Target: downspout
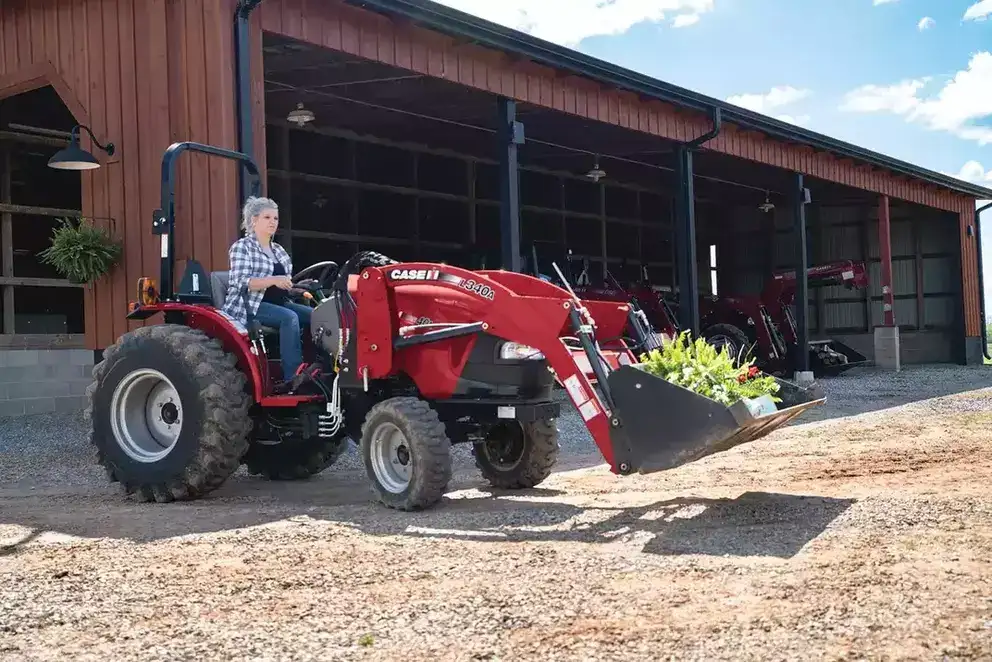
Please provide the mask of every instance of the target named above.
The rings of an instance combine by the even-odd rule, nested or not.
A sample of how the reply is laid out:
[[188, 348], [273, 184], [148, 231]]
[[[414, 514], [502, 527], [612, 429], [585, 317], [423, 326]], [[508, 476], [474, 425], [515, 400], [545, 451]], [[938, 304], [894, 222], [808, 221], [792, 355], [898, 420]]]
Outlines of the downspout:
[[720, 134], [722, 127], [722, 120], [721, 109], [718, 107], [713, 107], [711, 114], [713, 127], [709, 132], [684, 144], [690, 149], [695, 149], [715, 138]]
[[978, 288], [979, 286], [980, 307], [982, 348], [983, 356], [987, 361], [992, 361], [992, 357], [989, 352], [989, 344], [986, 314], [984, 281], [980, 214], [992, 206], [991, 202], [975, 210], [975, 234], [977, 246]]
[[718, 135], [721, 129], [721, 108], [712, 107], [712, 120], [713, 126], [710, 131], [690, 141], [679, 143], [675, 151], [677, 158], [676, 174], [679, 180], [675, 201], [676, 216], [675, 233], [675, 240], [677, 259], [676, 281], [679, 289], [679, 322], [680, 330], [687, 330], [693, 337], [700, 333], [698, 270], [696, 245], [695, 209], [693, 182], [693, 151]]
[[[238, 138], [238, 151], [254, 157], [252, 109], [251, 104], [251, 78], [250, 65], [251, 59], [249, 21], [251, 13], [263, 0], [239, 0], [235, 11], [234, 32], [236, 76], [235, 85], [237, 114], [236, 119]], [[241, 164], [238, 177], [239, 199], [243, 201], [247, 196], [249, 190], [248, 172]]]

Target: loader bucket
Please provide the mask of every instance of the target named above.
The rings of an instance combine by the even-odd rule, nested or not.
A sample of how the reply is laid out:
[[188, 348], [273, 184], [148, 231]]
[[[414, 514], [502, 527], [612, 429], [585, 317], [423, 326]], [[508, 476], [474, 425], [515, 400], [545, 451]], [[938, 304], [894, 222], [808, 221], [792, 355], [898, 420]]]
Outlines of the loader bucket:
[[743, 401], [729, 407], [648, 373], [639, 366], [621, 366], [610, 374], [607, 381], [615, 406], [614, 418], [619, 420], [619, 425], [611, 428], [616, 465], [622, 473], [649, 473], [670, 469], [763, 437], [787, 423], [809, 408], [821, 404], [825, 399], [818, 388], [806, 389], [776, 378], [781, 388], [777, 395], [783, 402], [776, 403], [777, 411], [755, 416]]
[[867, 365], [869, 362], [866, 356], [841, 341], [834, 339], [811, 341], [809, 345], [810, 367], [816, 377], [829, 376], [836, 376], [852, 368]]

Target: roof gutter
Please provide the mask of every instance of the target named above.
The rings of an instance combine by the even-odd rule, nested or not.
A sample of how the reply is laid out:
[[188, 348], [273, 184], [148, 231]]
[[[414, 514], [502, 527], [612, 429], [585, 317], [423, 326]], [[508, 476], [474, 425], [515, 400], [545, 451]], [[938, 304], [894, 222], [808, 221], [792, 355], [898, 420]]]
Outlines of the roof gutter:
[[[254, 157], [252, 106], [251, 101], [251, 83], [250, 64], [251, 58], [249, 20], [252, 12], [263, 0], [239, 0], [235, 10], [234, 23], [234, 34], [236, 75], [235, 79], [236, 107], [236, 120], [238, 140], [238, 151]], [[243, 164], [239, 166], [239, 199], [244, 201], [250, 189], [248, 180], [249, 174]]]
[[980, 307], [982, 347], [982, 352], [985, 359], [992, 362], [992, 356], [990, 356], [986, 313], [984, 279], [982, 247], [980, 215], [982, 211], [992, 208], [992, 202], [991, 202], [975, 210], [975, 234], [977, 245], [977, 260]]
[[870, 163], [904, 175], [926, 180], [952, 190], [984, 199], [992, 197], [992, 190], [987, 189], [807, 130], [652, 78], [476, 17], [429, 0], [343, 0], [364, 9], [397, 16], [425, 25], [435, 31], [461, 37], [504, 51], [514, 53], [550, 67], [569, 70], [583, 76], [656, 99], [676, 104], [700, 112], [708, 112], [714, 108], [720, 108], [726, 121], [779, 138]]

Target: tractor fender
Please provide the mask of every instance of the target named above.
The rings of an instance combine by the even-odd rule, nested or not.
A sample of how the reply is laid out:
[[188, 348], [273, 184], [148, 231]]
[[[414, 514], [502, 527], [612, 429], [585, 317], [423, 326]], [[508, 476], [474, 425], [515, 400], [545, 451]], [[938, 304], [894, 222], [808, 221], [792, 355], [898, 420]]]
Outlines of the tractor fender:
[[182, 317], [181, 323], [192, 328], [201, 330], [209, 336], [218, 340], [225, 350], [236, 357], [239, 368], [246, 376], [251, 386], [254, 400], [258, 402], [266, 392], [264, 387], [261, 368], [258, 357], [252, 352], [251, 343], [246, 333], [240, 332], [236, 326], [216, 309], [210, 306], [169, 302], [141, 306], [128, 315], [128, 319], [137, 320], [148, 319], [159, 314], [164, 314], [169, 322], [178, 316]]

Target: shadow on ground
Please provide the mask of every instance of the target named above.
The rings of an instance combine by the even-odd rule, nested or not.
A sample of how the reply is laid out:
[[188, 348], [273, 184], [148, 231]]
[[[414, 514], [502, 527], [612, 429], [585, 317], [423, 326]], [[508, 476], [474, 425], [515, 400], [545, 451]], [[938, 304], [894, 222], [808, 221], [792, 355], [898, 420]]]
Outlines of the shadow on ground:
[[365, 481], [334, 482], [316, 487], [317, 480], [289, 485], [239, 479], [204, 499], [193, 503], [135, 504], [113, 494], [52, 496], [41, 502], [35, 499], [8, 499], [0, 525], [15, 524], [30, 529], [32, 533], [2, 549], [9, 555], [44, 532], [87, 538], [107, 538], [146, 542], [268, 525], [298, 517], [342, 525], [371, 536], [408, 536], [501, 543], [548, 542], [599, 544], [633, 540], [643, 545], [643, 552], [662, 555], [702, 554], [709, 555], [792, 557], [855, 502], [849, 499], [753, 492], [731, 499], [682, 498], [631, 507], [577, 505], [564, 502], [559, 491], [539, 488], [509, 493], [484, 492], [477, 481], [453, 484], [448, 496], [432, 510], [414, 513], [391, 511], [372, 501]]

